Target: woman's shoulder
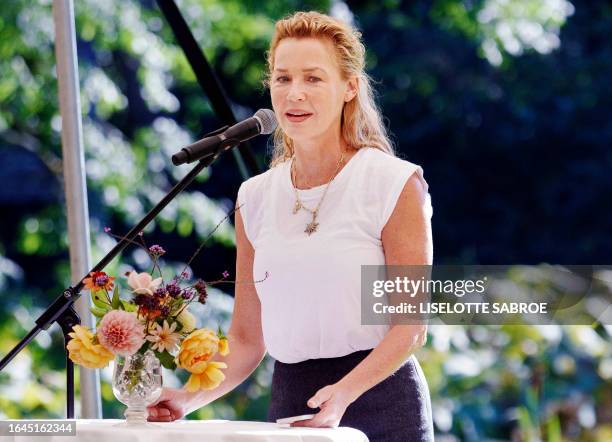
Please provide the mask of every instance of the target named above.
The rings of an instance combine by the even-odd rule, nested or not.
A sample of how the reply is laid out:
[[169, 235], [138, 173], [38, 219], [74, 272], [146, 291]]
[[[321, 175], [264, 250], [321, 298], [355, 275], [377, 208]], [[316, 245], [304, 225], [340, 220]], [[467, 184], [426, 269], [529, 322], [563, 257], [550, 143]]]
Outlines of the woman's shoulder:
[[262, 190], [266, 188], [271, 184], [271, 180], [280, 173], [283, 167], [285, 167], [285, 163], [280, 163], [275, 166], [259, 174], [255, 175], [251, 177], [246, 180], [241, 184], [239, 192], [260, 193], [259, 190]]
[[[366, 169], [362, 175], [368, 178], [361, 181], [365, 184], [364, 196], [369, 206], [377, 208], [378, 212], [375, 216], [376, 222], [376, 231], [381, 232], [389, 219], [408, 180], [414, 175], [421, 182], [424, 191], [427, 195], [429, 187], [425, 179], [422, 167], [417, 164], [375, 148], [370, 148], [367, 154]], [[433, 213], [429, 196], [426, 196], [429, 216]]]
[[388, 153], [380, 149], [373, 147], [369, 147], [365, 153], [368, 157], [365, 163], [371, 173], [377, 173], [386, 176], [390, 176], [399, 172], [405, 172], [407, 171], [411, 173], [418, 169], [422, 170], [421, 166], [399, 156]]

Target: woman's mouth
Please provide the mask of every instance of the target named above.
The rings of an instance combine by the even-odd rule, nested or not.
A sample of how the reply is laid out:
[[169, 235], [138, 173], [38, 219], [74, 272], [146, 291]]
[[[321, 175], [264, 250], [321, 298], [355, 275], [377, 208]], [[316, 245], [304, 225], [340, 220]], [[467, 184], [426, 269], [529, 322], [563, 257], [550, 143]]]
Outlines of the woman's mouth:
[[311, 113], [295, 113], [287, 112], [285, 115], [290, 122], [294, 122], [298, 123], [304, 121], [312, 115]]

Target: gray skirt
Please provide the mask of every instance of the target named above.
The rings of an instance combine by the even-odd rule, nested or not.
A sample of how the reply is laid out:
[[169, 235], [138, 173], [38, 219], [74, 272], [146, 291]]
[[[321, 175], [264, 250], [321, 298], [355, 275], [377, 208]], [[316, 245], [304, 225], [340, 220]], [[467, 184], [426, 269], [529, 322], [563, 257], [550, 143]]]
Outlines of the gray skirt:
[[[358, 429], [367, 435], [371, 442], [434, 442], [431, 406], [428, 386], [417, 358], [413, 354], [405, 364], [392, 375], [367, 391], [348, 407], [339, 425]], [[292, 364], [275, 361], [271, 390], [271, 401], [267, 419], [273, 423], [279, 418], [305, 414], [314, 414], [320, 410], [307, 407], [306, 403], [320, 388], [337, 382], [363, 360], [372, 350], [356, 351], [343, 357], [314, 359]]]

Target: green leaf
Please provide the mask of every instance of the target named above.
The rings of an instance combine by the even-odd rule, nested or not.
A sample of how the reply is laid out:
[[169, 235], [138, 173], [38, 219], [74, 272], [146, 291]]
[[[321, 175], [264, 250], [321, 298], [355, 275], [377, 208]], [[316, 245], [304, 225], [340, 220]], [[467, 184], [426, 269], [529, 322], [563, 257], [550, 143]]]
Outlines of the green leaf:
[[139, 354], [145, 354], [148, 349], [149, 351], [150, 346], [150, 342], [149, 341], [145, 341], [143, 345], [142, 345], [138, 351]]
[[107, 312], [107, 310], [95, 307], [90, 307], [89, 311], [90, 310], [92, 314], [98, 318], [102, 318]]
[[121, 305], [123, 309], [124, 310], [128, 312], [134, 312], [138, 310], [138, 307], [135, 305], [129, 302], [130, 301], [121, 300]]
[[219, 324], [217, 334], [219, 339], [226, 339], [226, 337]]
[[92, 292], [91, 296], [92, 300], [92, 303], [97, 307], [104, 310], [109, 310], [111, 306], [106, 301], [103, 296], [102, 292], [98, 291], [99, 292]]
[[162, 353], [155, 351], [155, 355], [157, 356], [161, 363], [163, 367], [171, 370], [175, 370], [176, 368], [176, 364], [174, 360], [174, 356], [173, 356], [166, 351], [162, 352]]
[[547, 442], [562, 442], [563, 439], [562, 434], [559, 417], [556, 414], [551, 417], [547, 423]]
[[533, 416], [537, 420], [539, 405], [538, 395], [536, 389], [533, 387], [529, 387], [526, 392], [526, 404], [527, 410], [532, 418]]
[[114, 290], [111, 304], [113, 309], [119, 309], [121, 305], [121, 301], [119, 297], [119, 288], [117, 285]]
[[523, 436], [523, 440], [535, 440], [534, 435], [536, 430], [527, 408], [523, 406], [521, 406], [517, 409], [518, 421], [521, 435]]
[[180, 322], [175, 320], [175, 321], [177, 325], [175, 329], [175, 332], [180, 332], [183, 328], [183, 324]]

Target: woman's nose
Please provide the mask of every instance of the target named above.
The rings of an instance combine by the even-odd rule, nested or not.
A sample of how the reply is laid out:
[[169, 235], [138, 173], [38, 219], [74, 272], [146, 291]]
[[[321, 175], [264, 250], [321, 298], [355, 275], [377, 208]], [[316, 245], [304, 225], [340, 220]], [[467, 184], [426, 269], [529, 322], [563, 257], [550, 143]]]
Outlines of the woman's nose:
[[290, 87], [287, 97], [288, 101], [304, 101], [305, 99], [305, 95], [301, 86], [297, 83], [293, 83]]

